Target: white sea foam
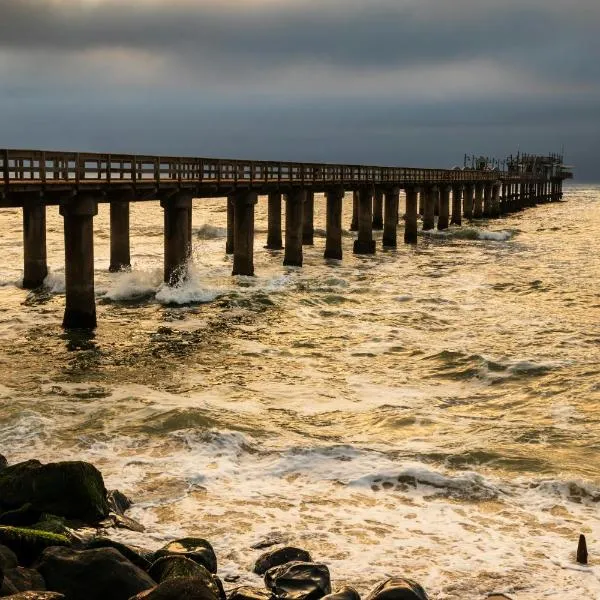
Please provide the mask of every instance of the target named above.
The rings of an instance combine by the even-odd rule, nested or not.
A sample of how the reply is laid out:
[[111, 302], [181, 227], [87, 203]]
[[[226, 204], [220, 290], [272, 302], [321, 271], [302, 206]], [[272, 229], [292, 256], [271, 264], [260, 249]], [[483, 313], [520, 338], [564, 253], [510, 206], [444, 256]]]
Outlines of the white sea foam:
[[215, 226], [207, 223], [204, 223], [198, 227], [193, 229], [193, 236], [199, 239], [207, 240], [212, 239], [216, 239], [226, 237], [227, 233], [227, 229], [222, 227]]
[[50, 268], [48, 274], [44, 280], [44, 286], [50, 293], [57, 294], [63, 294], [65, 291], [65, 275], [64, 271], [55, 271]]
[[121, 272], [116, 274], [113, 282], [104, 295], [108, 299], [115, 301], [133, 300], [153, 296], [162, 283], [162, 272], [159, 268], [151, 271], [141, 271], [137, 270], [129, 272]]

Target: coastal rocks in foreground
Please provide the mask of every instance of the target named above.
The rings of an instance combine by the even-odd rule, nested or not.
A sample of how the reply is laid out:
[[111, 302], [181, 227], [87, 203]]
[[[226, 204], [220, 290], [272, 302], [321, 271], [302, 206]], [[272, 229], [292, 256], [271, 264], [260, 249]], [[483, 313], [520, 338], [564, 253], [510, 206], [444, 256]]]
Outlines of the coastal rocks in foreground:
[[264, 575], [270, 569], [293, 561], [306, 562], [313, 562], [310, 554], [306, 551], [295, 547], [285, 546], [262, 554], [256, 561], [253, 571], [258, 575]]
[[411, 580], [402, 578], [391, 578], [379, 584], [371, 591], [366, 600], [428, 600], [428, 597], [423, 588], [417, 583]]
[[171, 541], [155, 553], [155, 558], [159, 558], [171, 555], [177, 555], [186, 557], [203, 566], [211, 573], [217, 573], [217, 558], [211, 544], [206, 539], [191, 537]]
[[326, 565], [312, 562], [291, 562], [269, 569], [265, 574], [264, 578], [266, 587], [278, 598], [286, 600], [317, 600], [331, 593], [330, 573]]
[[130, 600], [220, 600], [214, 595], [213, 591], [204, 585], [204, 578], [191, 578], [176, 578], [165, 581], [149, 591], [143, 592], [131, 598]]

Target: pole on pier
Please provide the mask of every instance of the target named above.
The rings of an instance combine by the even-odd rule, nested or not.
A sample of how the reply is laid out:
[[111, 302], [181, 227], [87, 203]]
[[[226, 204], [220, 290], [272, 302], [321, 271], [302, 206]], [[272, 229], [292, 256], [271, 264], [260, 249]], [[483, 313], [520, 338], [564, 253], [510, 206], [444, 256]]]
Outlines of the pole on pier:
[[359, 192], [356, 190], [353, 191], [352, 218], [350, 227], [350, 231], [358, 231], [358, 225], [359, 203]]
[[447, 185], [440, 186], [439, 199], [438, 206], [439, 204], [439, 214], [437, 226], [438, 230], [444, 230], [448, 228], [449, 224], [449, 214], [450, 192], [450, 187]]
[[180, 192], [161, 201], [161, 206], [164, 210], [164, 281], [170, 285], [174, 285], [185, 276], [185, 269], [190, 252], [189, 247], [191, 243], [189, 236], [189, 219], [192, 202], [192, 195], [185, 192]]
[[463, 205], [464, 217], [470, 221], [473, 217], [474, 191], [474, 185], [471, 183], [469, 183], [464, 186], [464, 198]]
[[302, 247], [303, 213], [306, 196], [306, 191], [303, 189], [295, 189], [285, 195], [286, 205], [286, 217], [285, 240], [284, 266], [302, 266], [303, 262], [303, 252]]
[[376, 250], [376, 245], [372, 235], [372, 223], [373, 189], [369, 187], [360, 188], [359, 195], [359, 216], [358, 223], [359, 227], [358, 234], [358, 238], [354, 241], [353, 254], [374, 254]]
[[110, 201], [110, 259], [109, 272], [115, 272], [131, 267], [130, 250], [130, 213], [129, 196], [119, 200]]
[[306, 191], [306, 197], [303, 212], [303, 245], [314, 245], [314, 192], [310, 191]]
[[483, 217], [488, 217], [492, 216], [493, 212], [492, 204], [493, 202], [493, 190], [494, 186], [490, 183], [486, 183], [484, 186], [483, 212]]
[[97, 203], [95, 197], [85, 194], [81, 194], [71, 198], [65, 203], [60, 206], [60, 213], [64, 220], [65, 272], [66, 304], [62, 326], [67, 329], [83, 328], [92, 329], [97, 326], [94, 281], [94, 257], [93, 218], [97, 213]]
[[235, 212], [234, 207], [234, 195], [227, 196], [227, 226], [226, 249], [226, 254], [233, 254], [234, 250], [234, 216]]
[[415, 187], [409, 187], [405, 189], [406, 198], [405, 225], [404, 242], [408, 244], [417, 244], [418, 193], [418, 189]]
[[281, 226], [282, 222], [281, 215], [281, 193], [278, 192], [268, 193], [268, 232], [266, 248], [273, 250], [278, 250], [283, 248], [282, 241], [282, 233]]
[[437, 187], [431, 186], [425, 187], [423, 192], [424, 198], [423, 231], [434, 229], [435, 224], [435, 205], [439, 196], [439, 191]]
[[496, 217], [500, 215], [500, 195], [501, 185], [498, 183], [492, 186], [492, 192], [491, 211], [490, 215]]
[[34, 289], [41, 287], [48, 273], [47, 260], [46, 237], [46, 208], [41, 199], [38, 195], [34, 202], [28, 202], [23, 205], [23, 231], [24, 253], [24, 266], [23, 289]]
[[383, 236], [383, 240], [382, 241], [383, 247], [393, 248], [397, 248], [397, 231], [399, 207], [399, 188], [394, 188], [386, 190], [384, 200], [384, 213]]
[[461, 203], [463, 190], [462, 185], [455, 184], [452, 188], [452, 210], [451, 223], [457, 225], [462, 225], [462, 220]]
[[484, 184], [480, 182], [475, 184], [475, 191], [473, 207], [473, 218], [481, 218], [483, 214], [483, 202], [484, 188]]
[[257, 192], [242, 191], [235, 194], [233, 199], [234, 209], [234, 243], [233, 266], [232, 275], [237, 275], [254, 276], [253, 252], [254, 242], [254, 211], [257, 200]]
[[382, 230], [384, 226], [383, 215], [384, 193], [383, 189], [376, 188], [374, 192], [373, 203], [373, 219], [372, 226], [373, 230]]
[[342, 214], [344, 191], [341, 187], [326, 192], [326, 244], [324, 258], [342, 260]]

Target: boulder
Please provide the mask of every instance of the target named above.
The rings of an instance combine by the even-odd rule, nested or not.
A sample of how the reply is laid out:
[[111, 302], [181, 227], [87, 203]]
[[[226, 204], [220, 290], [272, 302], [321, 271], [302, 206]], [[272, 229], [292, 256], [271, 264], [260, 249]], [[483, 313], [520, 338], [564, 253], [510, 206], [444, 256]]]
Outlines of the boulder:
[[16, 567], [4, 571], [5, 580], [8, 580], [18, 592], [33, 591], [42, 591], [46, 590], [45, 581], [37, 570], [21, 567]]
[[0, 469], [3, 469], [7, 467], [8, 466], [8, 462], [6, 458], [2, 455], [0, 453]]
[[26, 504], [31, 504], [31, 509], [72, 519], [80, 519], [86, 523], [96, 523], [106, 517], [109, 511], [106, 491], [101, 473], [91, 464], [79, 461], [42, 464], [36, 459], [3, 468], [0, 472], [0, 503], [2, 511], [18, 509]]
[[70, 540], [64, 536], [43, 531], [38, 530], [5, 526], [0, 526], [0, 543], [9, 548], [16, 554], [19, 563], [23, 566], [30, 566], [46, 548], [54, 546], [71, 546]]
[[249, 586], [240, 586], [240, 587], [233, 589], [228, 596], [228, 600], [272, 600], [273, 598], [272, 594], [268, 591], [262, 588], [257, 588]]
[[18, 567], [18, 560], [17, 556], [11, 549], [4, 545], [0, 545], [0, 571], [1, 571]]
[[317, 600], [331, 593], [330, 573], [326, 565], [312, 562], [291, 562], [269, 569], [264, 576], [265, 586], [278, 598], [288, 600]]
[[37, 568], [44, 578], [48, 589], [62, 593], [70, 600], [124, 600], [154, 586], [155, 582], [142, 570], [133, 564], [114, 548], [101, 548], [86, 550], [74, 550], [70, 548], [57, 547], [45, 549], [37, 564]]
[[326, 596], [321, 600], [360, 600], [360, 596], [358, 592], [354, 588], [350, 586], [344, 586], [339, 590], [333, 593]]
[[169, 579], [161, 583], [153, 589], [143, 592], [129, 599], [131, 600], [218, 600], [212, 589], [205, 586], [205, 580], [202, 578], [195, 578], [179, 578]]
[[0, 582], [0, 597], [9, 597], [12, 595], [19, 593], [19, 591], [7, 578], [3, 578], [3, 581]]
[[295, 547], [287, 546], [263, 553], [256, 561], [253, 571], [258, 575], [264, 575], [265, 572], [271, 568], [293, 561], [306, 562], [313, 562], [310, 554], [306, 551]]
[[428, 596], [422, 587], [417, 583], [409, 579], [399, 578], [390, 578], [375, 586], [375, 588], [367, 595], [367, 600], [428, 600]]
[[174, 555], [182, 555], [205, 567], [212, 573], [217, 573], [217, 559], [214, 551], [210, 543], [206, 539], [192, 537], [188, 537], [172, 541], [156, 552], [154, 557], [157, 559], [165, 556]]
[[184, 556], [180, 555], [172, 555], [162, 557], [155, 561], [148, 570], [148, 574], [158, 583], [171, 579], [179, 577], [192, 577], [204, 580], [204, 585], [212, 590], [215, 595], [219, 597], [219, 591], [212, 574], [203, 566]]
[[126, 510], [128, 510], [133, 504], [130, 498], [118, 490], [111, 490], [107, 492], [107, 498], [109, 509], [112, 513], [123, 516]]
[[131, 547], [106, 537], [96, 537], [93, 538], [85, 544], [85, 549], [107, 548], [111, 547], [117, 550], [126, 558], [135, 565], [145, 571], [148, 571], [152, 563], [142, 555], [142, 553]]
[[39, 521], [42, 513], [31, 505], [31, 503], [27, 503], [17, 509], [6, 511], [0, 514], [0, 525], [25, 526], [32, 525]]
[[19, 593], [5, 597], [5, 600], [65, 600], [65, 596], [61, 594], [56, 592], [40, 591], [28, 591]]

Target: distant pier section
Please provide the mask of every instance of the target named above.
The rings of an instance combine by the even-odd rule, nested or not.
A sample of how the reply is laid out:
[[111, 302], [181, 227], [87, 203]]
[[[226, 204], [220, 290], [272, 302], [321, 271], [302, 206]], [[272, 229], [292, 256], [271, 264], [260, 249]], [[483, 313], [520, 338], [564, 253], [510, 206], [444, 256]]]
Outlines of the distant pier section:
[[[268, 204], [267, 249], [284, 249], [283, 265], [302, 266], [304, 245], [313, 245], [315, 193], [326, 195], [326, 238], [324, 258], [342, 260], [342, 207], [347, 194], [351, 194], [353, 211], [350, 229], [357, 232], [353, 250], [357, 254], [372, 254], [376, 252], [373, 230], [383, 230], [382, 246], [396, 248], [401, 191], [404, 195], [404, 243], [417, 244], [419, 216], [424, 230], [448, 228], [450, 224], [461, 225], [463, 219], [495, 218], [543, 203], [561, 201], [563, 181], [573, 176], [560, 155], [518, 155], [497, 163], [481, 158], [466, 160], [464, 168], [436, 169], [174, 157], [144, 156], [0, 149], [0, 208], [15, 207], [23, 208], [24, 271], [23, 288], [34, 289], [42, 285], [48, 272], [46, 249], [46, 206], [58, 205], [64, 220], [66, 304], [63, 324], [64, 328], [94, 328], [96, 324], [93, 221], [99, 203], [110, 203], [110, 271], [130, 268], [130, 202], [158, 200], [164, 210], [164, 281], [172, 285], [183, 277], [192, 248], [192, 199], [222, 197], [227, 201], [227, 238], [225, 252], [233, 254], [233, 275], [254, 275], [254, 210], [259, 197], [265, 197]], [[282, 206], [285, 205], [285, 228], [282, 224]]]

